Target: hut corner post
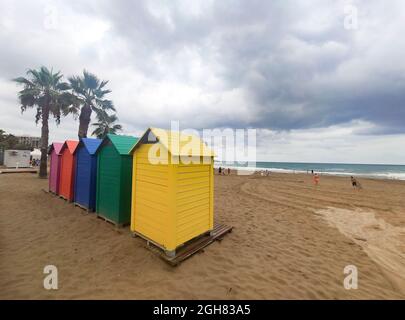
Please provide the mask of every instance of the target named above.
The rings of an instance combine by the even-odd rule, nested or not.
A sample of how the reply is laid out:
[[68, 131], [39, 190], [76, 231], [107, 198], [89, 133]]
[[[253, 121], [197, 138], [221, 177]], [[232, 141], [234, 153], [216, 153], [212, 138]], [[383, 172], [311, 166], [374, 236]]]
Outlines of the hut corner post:
[[172, 215], [169, 219], [170, 226], [170, 230], [167, 241], [166, 246], [165, 254], [169, 257], [175, 257], [176, 253], [176, 238], [177, 216], [177, 199], [176, 194], [177, 186], [176, 188], [177, 180], [177, 165], [172, 163], [171, 160], [168, 166], [169, 182], [169, 211]]
[[213, 235], [214, 225], [214, 160], [212, 156], [211, 160], [210, 173], [210, 202], [209, 209], [210, 211], [209, 216], [210, 220], [209, 225], [210, 231], [210, 235]]
[[132, 158], [132, 186], [131, 205], [131, 210], [130, 225], [130, 229], [133, 237], [137, 236], [136, 235], [135, 230], [135, 212], [136, 204], [135, 206], [136, 190], [136, 167], [137, 169], [136, 162], [136, 155], [137, 154], [133, 153]]
[[95, 207], [94, 209], [96, 213], [96, 216], [98, 216], [99, 208], [100, 195], [99, 197], [100, 188], [99, 184], [100, 178], [100, 169], [99, 171], [100, 166], [100, 162], [101, 162], [99, 154], [97, 154], [97, 159], [96, 164], [97, 162], [96, 182], [96, 186], [95, 199]]
[[76, 197], [77, 179], [77, 171], [78, 153], [75, 154], [74, 163], [74, 167], [75, 169], [73, 175], [74, 182], [73, 185], [73, 203], [76, 203]]

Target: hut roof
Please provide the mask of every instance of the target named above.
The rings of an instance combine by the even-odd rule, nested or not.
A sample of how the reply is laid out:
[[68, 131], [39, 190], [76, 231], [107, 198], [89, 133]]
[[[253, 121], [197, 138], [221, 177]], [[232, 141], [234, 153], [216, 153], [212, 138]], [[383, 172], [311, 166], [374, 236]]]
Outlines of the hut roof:
[[[79, 145], [83, 145], [89, 153], [89, 154], [94, 155], [102, 141], [101, 139], [91, 138], [81, 138], [80, 141]], [[77, 149], [76, 150], [77, 152]]]
[[63, 143], [57, 142], [53, 142], [50, 147], [48, 151], [48, 155], [49, 154], [53, 151], [51, 150], [55, 150], [56, 154], [59, 155], [63, 145]]
[[132, 147], [136, 144], [139, 139], [135, 137], [131, 136], [119, 135], [111, 134], [107, 134], [107, 136], [103, 139], [102, 143], [98, 146], [95, 152], [96, 154], [100, 149], [100, 147], [107, 139], [110, 140], [113, 145], [117, 151], [120, 155], [128, 155]]
[[79, 141], [73, 140], [66, 140], [62, 147], [60, 151], [61, 153], [65, 148], [69, 148], [68, 149], [71, 154], [74, 154], [77, 147], [79, 143]]
[[133, 153], [136, 148], [143, 143], [152, 137], [148, 137], [150, 131], [156, 139], [174, 156], [215, 156], [215, 154], [199, 137], [195, 135], [182, 133], [177, 131], [171, 131], [158, 128], [149, 128], [142, 136], [135, 145], [131, 148], [130, 153]]

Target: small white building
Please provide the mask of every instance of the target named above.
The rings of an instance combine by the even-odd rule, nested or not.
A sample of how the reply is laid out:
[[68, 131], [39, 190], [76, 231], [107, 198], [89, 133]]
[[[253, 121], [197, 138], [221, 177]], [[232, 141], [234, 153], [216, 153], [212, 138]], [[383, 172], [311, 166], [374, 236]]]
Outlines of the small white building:
[[4, 165], [9, 168], [17, 168], [30, 167], [30, 150], [5, 150], [4, 155]]

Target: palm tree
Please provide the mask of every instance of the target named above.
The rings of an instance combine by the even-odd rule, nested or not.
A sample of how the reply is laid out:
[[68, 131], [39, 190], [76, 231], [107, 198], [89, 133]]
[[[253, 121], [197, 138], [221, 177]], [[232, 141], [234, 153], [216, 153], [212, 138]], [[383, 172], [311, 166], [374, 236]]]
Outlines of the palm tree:
[[87, 137], [87, 133], [91, 117], [92, 111], [98, 112], [101, 111], [107, 111], [109, 110], [116, 111], [111, 100], [104, 99], [105, 96], [112, 91], [104, 88], [109, 81], [100, 81], [97, 76], [85, 70], [83, 72], [83, 76], [74, 76], [69, 78], [70, 85], [76, 98], [76, 101], [70, 111], [77, 114], [78, 114], [80, 110], [79, 122], [80, 120], [78, 134], [79, 138], [83, 138]]
[[115, 122], [119, 120], [115, 114], [110, 115], [106, 112], [103, 110], [97, 112], [97, 118], [98, 122], [91, 124], [97, 128], [92, 132], [92, 135], [98, 137], [96, 138], [102, 139], [109, 133], [111, 133], [116, 134], [117, 132], [122, 130], [122, 126], [119, 124], [115, 124]]
[[35, 121], [37, 125], [41, 119], [41, 157], [39, 175], [40, 178], [47, 178], [47, 152], [49, 136], [49, 128], [48, 123], [50, 114], [54, 117], [57, 124], [59, 124], [61, 115], [66, 113], [66, 109], [72, 102], [71, 95], [66, 91], [70, 88], [68, 83], [62, 81], [63, 76], [60, 72], [54, 73], [52, 69], [50, 70], [42, 66], [39, 70], [29, 69], [26, 73], [28, 77], [19, 77], [13, 80], [18, 84], [23, 86], [22, 90], [18, 92], [18, 96], [21, 107], [21, 113], [25, 112], [29, 108], [36, 108], [36, 112]]

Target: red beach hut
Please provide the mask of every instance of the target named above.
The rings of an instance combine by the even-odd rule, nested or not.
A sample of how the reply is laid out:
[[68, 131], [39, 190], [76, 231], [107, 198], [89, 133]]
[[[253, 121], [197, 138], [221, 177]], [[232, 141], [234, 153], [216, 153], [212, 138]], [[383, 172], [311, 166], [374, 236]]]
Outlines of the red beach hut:
[[75, 164], [75, 151], [79, 143], [79, 141], [70, 140], [66, 140], [62, 147], [60, 152], [61, 156], [60, 178], [59, 185], [59, 195], [69, 201], [73, 201], [74, 193], [74, 186]]
[[49, 183], [49, 191], [53, 193], [58, 194], [59, 188], [60, 166], [60, 152], [63, 145], [63, 143], [55, 142], [53, 143], [52, 143], [48, 152], [48, 154], [50, 158], [50, 162]]

